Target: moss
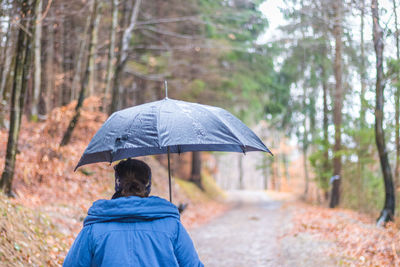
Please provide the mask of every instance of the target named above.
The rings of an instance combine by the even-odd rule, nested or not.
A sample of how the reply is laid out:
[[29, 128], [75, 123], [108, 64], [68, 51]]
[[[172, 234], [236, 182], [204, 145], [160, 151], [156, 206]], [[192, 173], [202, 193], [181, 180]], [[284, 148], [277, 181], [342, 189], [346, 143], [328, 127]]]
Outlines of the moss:
[[180, 187], [185, 194], [193, 201], [199, 201], [220, 200], [225, 198], [225, 194], [218, 186], [212, 176], [206, 173], [202, 173], [202, 183], [204, 191], [197, 187], [197, 185], [191, 182], [180, 179], [175, 179], [175, 181]]
[[202, 202], [203, 201], [207, 201], [211, 199], [200, 189], [194, 183], [180, 179], [175, 179], [175, 181], [179, 186], [187, 197], [193, 201], [197, 202], [198, 201]]
[[209, 174], [205, 172], [202, 175], [202, 184], [206, 195], [213, 199], [217, 200], [221, 200], [226, 198], [226, 194], [225, 193], [216, 183], [214, 178]]

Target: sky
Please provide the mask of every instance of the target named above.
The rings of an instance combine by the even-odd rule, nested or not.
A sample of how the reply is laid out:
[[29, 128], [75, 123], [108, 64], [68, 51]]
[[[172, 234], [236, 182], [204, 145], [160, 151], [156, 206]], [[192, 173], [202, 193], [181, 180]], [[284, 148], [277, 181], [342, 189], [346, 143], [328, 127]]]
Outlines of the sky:
[[268, 0], [266, 1], [260, 5], [260, 9], [261, 11], [264, 15], [268, 19], [269, 25], [268, 29], [260, 36], [257, 42], [260, 44], [266, 43], [275, 39], [279, 36], [279, 31], [276, 31], [278, 27], [285, 24], [285, 21], [281, 12], [279, 8], [283, 5], [283, 1], [281, 0]]

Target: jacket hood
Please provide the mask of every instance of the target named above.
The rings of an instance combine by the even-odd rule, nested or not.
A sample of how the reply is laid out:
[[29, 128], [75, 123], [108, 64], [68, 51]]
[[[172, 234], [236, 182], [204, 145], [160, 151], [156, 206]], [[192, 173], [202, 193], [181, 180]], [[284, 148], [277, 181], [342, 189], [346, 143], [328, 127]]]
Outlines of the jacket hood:
[[154, 196], [141, 198], [136, 196], [131, 196], [129, 197], [122, 197], [110, 200], [104, 200], [104, 199], [95, 201], [88, 211], [88, 215], [84, 221], [84, 226], [99, 223], [115, 221], [122, 222], [128, 222], [149, 221], [169, 217], [175, 218], [179, 221], [180, 217], [179, 212], [176, 206], [164, 199]]

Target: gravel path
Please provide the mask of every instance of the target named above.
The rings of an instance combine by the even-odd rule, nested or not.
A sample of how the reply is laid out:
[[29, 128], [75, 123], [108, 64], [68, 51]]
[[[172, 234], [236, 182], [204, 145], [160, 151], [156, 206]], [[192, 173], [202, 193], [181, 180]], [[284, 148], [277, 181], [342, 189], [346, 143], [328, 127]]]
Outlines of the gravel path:
[[290, 227], [290, 208], [286, 208], [280, 201], [273, 200], [263, 192], [236, 191], [229, 193], [229, 197], [234, 203], [234, 208], [220, 217], [207, 224], [191, 230], [190, 232], [201, 259], [206, 266], [214, 267], [275, 266], [337, 266], [332, 258], [328, 256], [327, 252], [332, 244], [325, 241], [314, 240], [312, 236], [302, 235], [294, 236], [283, 236]]

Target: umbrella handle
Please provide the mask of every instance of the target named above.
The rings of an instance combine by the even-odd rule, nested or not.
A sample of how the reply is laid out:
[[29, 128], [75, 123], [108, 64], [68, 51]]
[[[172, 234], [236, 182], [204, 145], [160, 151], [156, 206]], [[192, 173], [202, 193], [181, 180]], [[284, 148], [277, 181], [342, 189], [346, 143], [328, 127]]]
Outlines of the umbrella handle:
[[172, 202], [172, 195], [171, 182], [171, 178], [170, 163], [170, 148], [168, 145], [167, 149], [168, 155], [168, 168], [169, 184], [169, 197], [171, 204]]

